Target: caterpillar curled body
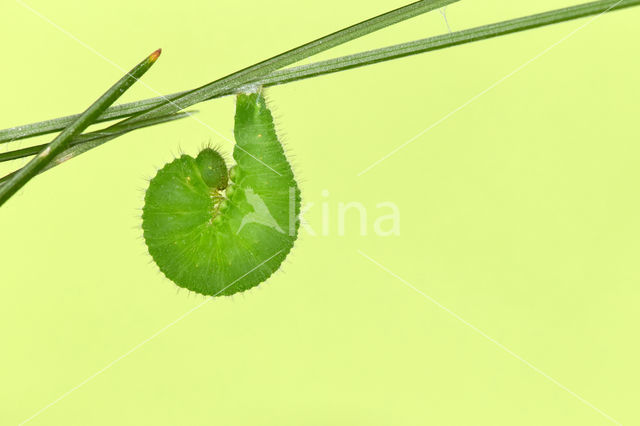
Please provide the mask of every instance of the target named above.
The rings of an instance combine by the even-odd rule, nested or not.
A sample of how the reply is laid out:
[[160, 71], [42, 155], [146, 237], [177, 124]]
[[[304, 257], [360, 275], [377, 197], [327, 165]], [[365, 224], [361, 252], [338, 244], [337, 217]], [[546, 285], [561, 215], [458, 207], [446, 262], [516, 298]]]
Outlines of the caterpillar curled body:
[[236, 164], [229, 171], [221, 154], [211, 148], [205, 148], [194, 158], [186, 154], [165, 165], [151, 181], [145, 195], [142, 222], [144, 238], [150, 254], [163, 274], [177, 285], [201, 294], [214, 296], [229, 295], [252, 288], [269, 278], [280, 266], [292, 248], [298, 232], [300, 207], [300, 193], [291, 168], [276, 134], [272, 116], [261, 94], [238, 94], [236, 106], [234, 133], [236, 144], [232, 153]]

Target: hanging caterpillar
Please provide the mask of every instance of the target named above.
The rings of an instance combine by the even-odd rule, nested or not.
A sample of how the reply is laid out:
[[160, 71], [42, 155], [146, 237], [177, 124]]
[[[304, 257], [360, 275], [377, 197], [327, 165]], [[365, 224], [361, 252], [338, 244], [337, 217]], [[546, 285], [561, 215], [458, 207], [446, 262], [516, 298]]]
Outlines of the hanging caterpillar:
[[143, 236], [150, 254], [163, 274], [177, 285], [201, 294], [213, 296], [229, 295], [249, 289], [268, 279], [280, 266], [292, 248], [298, 232], [300, 207], [300, 193], [291, 168], [276, 134], [272, 116], [261, 93], [237, 95], [234, 131], [235, 141], [233, 155], [236, 165], [228, 169], [222, 156], [213, 148], [205, 148], [194, 158], [186, 154], [165, 165], [151, 181], [145, 195], [142, 219]]

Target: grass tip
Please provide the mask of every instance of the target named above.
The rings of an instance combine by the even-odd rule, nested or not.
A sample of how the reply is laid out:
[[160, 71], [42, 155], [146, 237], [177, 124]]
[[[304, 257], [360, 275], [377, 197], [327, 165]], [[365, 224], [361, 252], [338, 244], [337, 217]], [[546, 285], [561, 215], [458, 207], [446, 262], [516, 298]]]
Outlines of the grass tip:
[[149, 59], [151, 62], [155, 62], [158, 58], [160, 55], [162, 51], [161, 47], [160, 49], [155, 50], [149, 57]]

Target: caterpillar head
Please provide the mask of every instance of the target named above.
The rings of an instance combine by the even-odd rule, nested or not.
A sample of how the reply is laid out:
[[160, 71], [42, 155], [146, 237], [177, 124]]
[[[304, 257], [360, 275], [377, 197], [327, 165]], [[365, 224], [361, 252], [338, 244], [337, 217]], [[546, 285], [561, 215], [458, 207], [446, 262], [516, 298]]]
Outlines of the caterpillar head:
[[205, 148], [200, 152], [196, 158], [197, 165], [203, 180], [209, 187], [219, 191], [224, 190], [228, 184], [229, 174], [224, 160], [218, 152], [211, 148]]

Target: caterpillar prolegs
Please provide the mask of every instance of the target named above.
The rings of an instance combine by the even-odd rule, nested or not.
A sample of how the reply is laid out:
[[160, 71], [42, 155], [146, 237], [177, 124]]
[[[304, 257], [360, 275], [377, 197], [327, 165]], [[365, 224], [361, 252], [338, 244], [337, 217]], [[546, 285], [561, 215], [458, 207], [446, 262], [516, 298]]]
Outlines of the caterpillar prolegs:
[[229, 171], [221, 154], [211, 148], [205, 148], [194, 158], [186, 154], [165, 165], [150, 182], [145, 197], [142, 219], [144, 238], [150, 254], [163, 274], [179, 286], [208, 296], [229, 295], [252, 288], [269, 278], [280, 266], [292, 248], [298, 232], [300, 207], [300, 193], [291, 168], [276, 134], [272, 116], [261, 93], [237, 95], [234, 131], [235, 141], [233, 156], [236, 163]]

